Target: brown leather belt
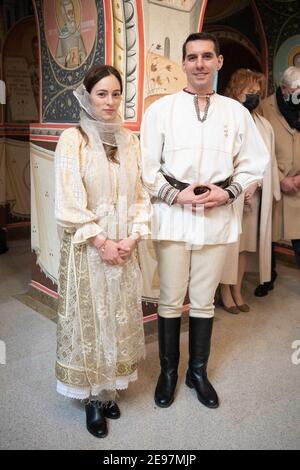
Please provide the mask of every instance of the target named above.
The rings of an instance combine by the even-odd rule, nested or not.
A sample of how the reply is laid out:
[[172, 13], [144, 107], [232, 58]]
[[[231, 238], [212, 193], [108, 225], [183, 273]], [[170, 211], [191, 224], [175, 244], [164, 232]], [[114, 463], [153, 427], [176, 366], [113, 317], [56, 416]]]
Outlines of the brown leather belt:
[[[180, 191], [182, 191], [192, 184], [179, 181], [163, 173], [164, 178], [168, 181], [169, 184]], [[231, 179], [230, 177], [225, 180], [225, 181], [213, 183], [215, 185], [220, 187], [224, 189], [230, 185]], [[194, 189], [194, 193], [197, 195], [201, 194], [209, 190], [209, 188], [205, 186], [199, 186]]]

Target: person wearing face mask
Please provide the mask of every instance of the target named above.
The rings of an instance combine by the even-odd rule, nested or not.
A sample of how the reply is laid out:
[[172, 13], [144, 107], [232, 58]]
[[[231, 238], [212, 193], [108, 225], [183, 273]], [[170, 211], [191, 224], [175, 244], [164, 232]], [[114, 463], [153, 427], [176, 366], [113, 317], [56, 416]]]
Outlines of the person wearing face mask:
[[[280, 84], [274, 94], [262, 101], [261, 109], [263, 116], [268, 119], [274, 129], [275, 139], [275, 152], [279, 170], [280, 184], [282, 199], [276, 203], [274, 208], [273, 237], [273, 241], [287, 240], [291, 240], [298, 266], [300, 267], [300, 68], [292, 66], [284, 71]], [[273, 277], [276, 278], [275, 263], [275, 257], [274, 255]], [[265, 289], [272, 288], [274, 283], [270, 285], [264, 286]]]
[[106, 418], [116, 419], [120, 417], [120, 411], [116, 401], [116, 390], [127, 389], [129, 382], [137, 380], [137, 363], [144, 355], [144, 337], [141, 302], [142, 280], [136, 253], [137, 244], [140, 238], [148, 236], [151, 207], [149, 197], [142, 185], [140, 174], [139, 140], [133, 133], [123, 127], [118, 112], [121, 103], [122, 80], [118, 71], [109, 65], [93, 66], [88, 72], [82, 84], [73, 92], [81, 108], [79, 126], [66, 129], [60, 137], [55, 154], [55, 212], [57, 223], [61, 231], [61, 255], [60, 260], [56, 374], [58, 392], [64, 396], [86, 401], [86, 424], [89, 432], [100, 439], [108, 433]]
[[[214, 89], [216, 71], [222, 68], [223, 60], [216, 37], [205, 32], [190, 34], [182, 46], [182, 65], [187, 77], [187, 87], [177, 93], [162, 98], [154, 103], [146, 110], [141, 128], [142, 173], [145, 186], [152, 197], [154, 212], [153, 236], [157, 253], [160, 278], [160, 296], [158, 310], [159, 353], [161, 369], [154, 395], [155, 404], [162, 408], [169, 407], [174, 402], [180, 352], [180, 322], [187, 289], [190, 301], [189, 318], [189, 362], [186, 375], [186, 385], [195, 391], [199, 402], [210, 408], [217, 408], [219, 404], [218, 396], [207, 376], [207, 371], [213, 326], [215, 292], [219, 283], [228, 247], [237, 241], [240, 229], [239, 218], [233, 203], [253, 182], [261, 180], [268, 160], [268, 153], [249, 113], [238, 101], [217, 94]], [[258, 155], [254, 160], [251, 155]]]
[[[279, 177], [275, 154], [274, 134], [270, 123], [257, 112], [260, 102], [260, 98], [265, 88], [265, 78], [263, 74], [246, 69], [238, 69], [231, 77], [225, 93], [228, 96], [239, 101], [251, 114], [253, 120], [268, 150], [269, 160], [266, 167], [262, 184], [253, 183], [246, 189], [244, 199], [240, 198], [235, 204], [239, 211], [242, 222], [242, 231], [238, 243], [232, 246], [227, 258], [222, 278], [222, 283], [220, 287], [223, 308], [230, 313], [236, 314], [249, 311], [250, 307], [244, 301], [242, 294], [242, 284], [245, 271], [258, 271], [261, 285], [271, 281], [272, 225], [272, 209], [273, 199], [280, 199]], [[254, 154], [251, 158], [260, 160], [258, 156]]]

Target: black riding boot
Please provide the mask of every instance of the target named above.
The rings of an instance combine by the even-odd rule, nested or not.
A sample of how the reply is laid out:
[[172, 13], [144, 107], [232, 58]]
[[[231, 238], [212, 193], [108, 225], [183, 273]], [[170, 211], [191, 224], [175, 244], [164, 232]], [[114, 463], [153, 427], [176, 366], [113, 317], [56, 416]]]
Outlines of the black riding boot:
[[158, 316], [159, 349], [159, 355], [160, 359], [161, 371], [155, 391], [155, 403], [160, 407], [169, 407], [174, 400], [174, 395], [178, 377], [177, 371], [178, 367], [180, 352], [179, 348], [180, 346], [180, 330], [181, 318], [165, 318]]
[[189, 368], [186, 375], [186, 385], [191, 388], [195, 388], [198, 399], [201, 403], [210, 408], [217, 408], [219, 405], [218, 397], [215, 390], [208, 380], [207, 375], [207, 365], [210, 352], [210, 346], [213, 323], [213, 318], [201, 318], [189, 317], [189, 352], [190, 356], [189, 363]]
[[101, 402], [95, 400], [89, 402], [85, 405], [86, 415], [86, 425], [89, 432], [96, 437], [101, 438], [106, 437], [108, 433], [106, 419], [104, 413], [103, 407], [101, 406]]

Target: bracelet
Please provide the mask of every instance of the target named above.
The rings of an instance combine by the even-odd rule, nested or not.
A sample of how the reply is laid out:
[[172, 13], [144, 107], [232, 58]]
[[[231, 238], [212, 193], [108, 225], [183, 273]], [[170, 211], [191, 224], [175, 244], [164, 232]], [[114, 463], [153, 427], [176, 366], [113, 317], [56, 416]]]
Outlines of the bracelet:
[[96, 249], [102, 251], [102, 253], [105, 249], [105, 245], [108, 239], [108, 237], [106, 237], [103, 242], [99, 245], [98, 243], [98, 245], [94, 245]]
[[106, 238], [100, 247], [101, 248], [99, 248], [102, 253], [104, 253], [105, 249], [106, 249], [106, 245], [108, 238]]

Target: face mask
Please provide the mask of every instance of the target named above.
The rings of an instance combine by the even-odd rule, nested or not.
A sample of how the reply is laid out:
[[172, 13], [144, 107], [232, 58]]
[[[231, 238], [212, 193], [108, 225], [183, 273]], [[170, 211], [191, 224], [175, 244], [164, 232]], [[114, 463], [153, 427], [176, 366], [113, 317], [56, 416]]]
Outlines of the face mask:
[[290, 108], [299, 110], [300, 108], [300, 95], [299, 91], [296, 95], [296, 93], [289, 94], [286, 100], [286, 101]]
[[242, 103], [250, 112], [256, 108], [259, 104], [260, 99], [260, 95], [252, 93], [253, 94], [246, 94], [246, 100]]

